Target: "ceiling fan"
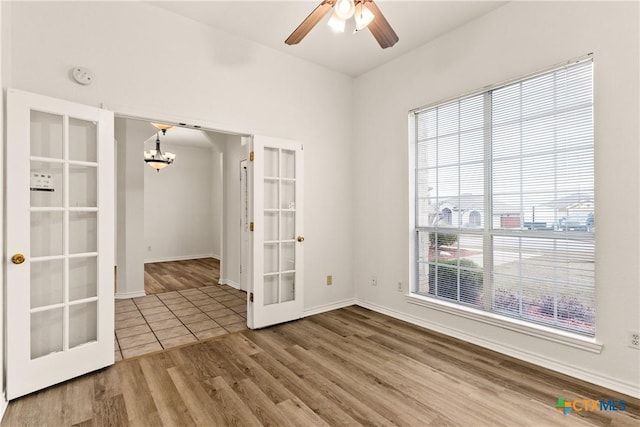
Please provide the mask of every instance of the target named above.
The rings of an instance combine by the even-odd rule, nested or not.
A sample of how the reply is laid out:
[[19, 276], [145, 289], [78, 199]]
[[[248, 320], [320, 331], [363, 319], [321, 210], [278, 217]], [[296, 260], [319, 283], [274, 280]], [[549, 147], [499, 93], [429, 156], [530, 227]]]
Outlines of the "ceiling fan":
[[373, 0], [323, 0], [292, 33], [284, 42], [288, 45], [298, 44], [325, 15], [333, 8], [334, 12], [330, 19], [328, 24], [336, 31], [343, 32], [346, 20], [353, 16], [355, 19], [356, 27], [355, 31], [359, 31], [369, 27], [371, 33], [383, 49], [393, 46], [399, 39], [398, 37]]

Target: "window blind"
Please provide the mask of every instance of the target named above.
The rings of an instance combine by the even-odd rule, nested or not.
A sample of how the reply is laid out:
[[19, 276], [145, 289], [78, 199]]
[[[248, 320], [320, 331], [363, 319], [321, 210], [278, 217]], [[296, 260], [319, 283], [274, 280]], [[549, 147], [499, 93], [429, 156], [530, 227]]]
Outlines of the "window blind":
[[489, 90], [417, 111], [415, 119], [416, 126], [415, 205], [417, 279], [413, 292], [552, 327], [593, 336], [595, 332], [594, 232], [595, 228], [593, 112], [593, 61], [589, 59]]

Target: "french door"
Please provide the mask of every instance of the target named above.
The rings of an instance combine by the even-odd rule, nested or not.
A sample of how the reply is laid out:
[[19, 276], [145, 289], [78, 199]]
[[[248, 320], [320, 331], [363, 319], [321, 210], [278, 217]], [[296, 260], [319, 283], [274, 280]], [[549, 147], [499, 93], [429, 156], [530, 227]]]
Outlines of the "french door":
[[304, 244], [303, 223], [303, 148], [300, 143], [255, 135], [253, 139], [252, 183], [253, 187], [253, 264], [251, 290], [249, 294], [248, 327], [259, 328], [300, 318], [303, 316], [303, 251]]
[[7, 93], [6, 218], [6, 275], [7, 398], [12, 399], [111, 364], [114, 360], [114, 141], [113, 112], [11, 89]]

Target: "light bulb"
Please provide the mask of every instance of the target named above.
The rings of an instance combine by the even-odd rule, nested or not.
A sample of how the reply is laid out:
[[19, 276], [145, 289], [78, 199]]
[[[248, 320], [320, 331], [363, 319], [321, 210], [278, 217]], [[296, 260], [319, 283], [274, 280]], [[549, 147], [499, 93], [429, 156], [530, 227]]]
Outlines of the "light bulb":
[[345, 28], [345, 21], [339, 17], [338, 17], [336, 12], [334, 12], [329, 20], [328, 24], [332, 29], [335, 32], [344, 32]]
[[355, 8], [354, 0], [337, 0], [334, 8], [336, 16], [342, 20], [346, 20], [353, 16]]

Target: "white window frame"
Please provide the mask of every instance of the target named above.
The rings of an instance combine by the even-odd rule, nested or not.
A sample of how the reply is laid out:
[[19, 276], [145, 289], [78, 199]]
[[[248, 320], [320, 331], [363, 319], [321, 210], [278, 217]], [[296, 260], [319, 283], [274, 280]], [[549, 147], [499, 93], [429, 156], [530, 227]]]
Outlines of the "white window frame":
[[[417, 134], [416, 112], [427, 109], [453, 101], [484, 93], [486, 97], [493, 91], [505, 86], [575, 63], [594, 60], [590, 54], [584, 57], [550, 68], [541, 72], [537, 72], [474, 92], [429, 105], [409, 112], [410, 178], [410, 249], [411, 263], [410, 286], [409, 293], [406, 297], [407, 302], [466, 318], [548, 340], [561, 343], [592, 352], [599, 353], [603, 347], [596, 341], [595, 333], [590, 336], [503, 315], [498, 313], [444, 300], [418, 293], [417, 248], [417, 232], [420, 228], [416, 226], [418, 214], [417, 209], [416, 156]], [[485, 191], [485, 209], [482, 213], [483, 221], [492, 219], [491, 188], [491, 172], [493, 166], [490, 159], [485, 156]], [[501, 234], [510, 235], [487, 225], [482, 230], [484, 245], [485, 266], [491, 265], [493, 252], [492, 247], [493, 238]], [[489, 269], [484, 267], [485, 284], [487, 279], [491, 280]], [[456, 229], [458, 234], [467, 233], [467, 229]]]

